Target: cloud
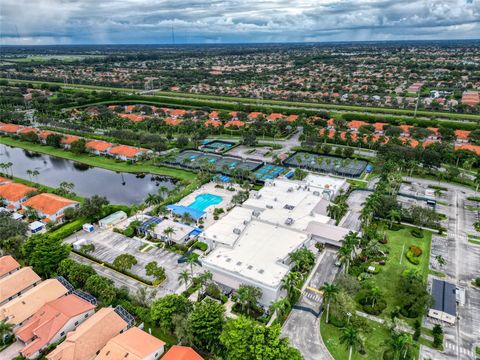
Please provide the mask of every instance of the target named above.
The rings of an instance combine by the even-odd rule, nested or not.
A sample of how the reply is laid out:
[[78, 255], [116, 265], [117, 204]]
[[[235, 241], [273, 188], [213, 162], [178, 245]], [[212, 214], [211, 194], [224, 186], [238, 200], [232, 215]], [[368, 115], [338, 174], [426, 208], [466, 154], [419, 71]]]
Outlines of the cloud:
[[480, 0], [298, 0], [294, 1], [286, 0], [127, 0], [2, 0], [0, 7], [1, 44], [94, 43], [170, 43], [174, 29], [176, 42], [248, 42], [382, 40], [430, 39], [465, 39], [480, 38]]

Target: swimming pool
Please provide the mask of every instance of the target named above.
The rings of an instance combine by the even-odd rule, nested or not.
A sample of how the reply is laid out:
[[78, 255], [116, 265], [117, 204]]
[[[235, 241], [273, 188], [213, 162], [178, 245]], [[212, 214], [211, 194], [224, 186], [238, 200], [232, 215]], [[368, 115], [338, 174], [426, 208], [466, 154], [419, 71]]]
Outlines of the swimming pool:
[[222, 202], [223, 198], [219, 196], [206, 193], [204, 194], [197, 195], [194, 202], [187, 207], [189, 207], [196, 210], [203, 211], [209, 207], [210, 206], [218, 204]]

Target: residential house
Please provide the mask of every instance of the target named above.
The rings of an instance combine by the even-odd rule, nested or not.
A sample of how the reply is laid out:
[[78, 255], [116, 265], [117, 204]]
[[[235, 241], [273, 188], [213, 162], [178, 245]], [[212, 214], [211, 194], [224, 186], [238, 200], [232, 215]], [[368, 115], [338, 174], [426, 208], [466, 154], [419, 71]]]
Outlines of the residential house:
[[132, 121], [133, 122], [140, 122], [144, 120], [146, 118], [142, 115], [128, 114], [117, 114], [119, 117], [128, 119]]
[[374, 129], [374, 134], [378, 134], [380, 135], [384, 134], [384, 129], [387, 124], [378, 122], [377, 122], [373, 124], [372, 124], [375, 130]]
[[72, 143], [80, 139], [80, 137], [79, 136], [71, 135], [64, 135], [64, 136], [61, 141], [61, 143], [62, 147], [66, 149], [70, 149]]
[[69, 208], [75, 209], [79, 207], [79, 202], [65, 198], [54, 194], [46, 193], [41, 193], [43, 194], [36, 195], [30, 198], [22, 204], [22, 208], [31, 208], [36, 211], [41, 219], [45, 218], [50, 221], [55, 222], [63, 219], [65, 210]]
[[440, 136], [439, 129], [437, 128], [429, 127], [425, 128], [431, 132], [427, 138], [427, 139], [432, 140], [440, 140], [441, 138], [441, 134]]
[[471, 144], [455, 144], [455, 150], [461, 150], [470, 151], [475, 153], [478, 155], [480, 155], [480, 146]]
[[0, 175], [0, 185], [3, 185], [8, 183], [12, 183], [12, 180], [7, 178], [1, 177]]
[[47, 279], [14, 299], [1, 306], [0, 307], [0, 321], [5, 321], [14, 326], [14, 331], [21, 326], [32, 316], [46, 303], [59, 298], [68, 294], [69, 290], [57, 279]]
[[13, 273], [19, 270], [20, 269], [20, 265], [12, 256], [8, 255], [0, 257], [0, 279]]
[[41, 278], [33, 271], [31, 267], [26, 267], [18, 270], [11, 274], [0, 279], [0, 306], [10, 301], [24, 293], [41, 282]]
[[284, 118], [283, 114], [277, 113], [272, 113], [268, 115], [267, 120], [268, 121], [273, 121], [277, 120], [282, 119]]
[[157, 360], [164, 352], [165, 343], [157, 338], [136, 327], [133, 327], [108, 341], [104, 348], [99, 353], [95, 360], [115, 360], [119, 359], [138, 360]]
[[109, 307], [101, 309], [84, 322], [74, 331], [68, 333], [66, 339], [59, 346], [45, 357], [49, 360], [90, 360], [100, 353], [101, 349], [106, 345], [109, 340], [128, 329], [128, 324], [114, 308]]
[[368, 125], [369, 124], [363, 121], [353, 120], [348, 123], [349, 129], [351, 131], [358, 131], [360, 127], [364, 125]]
[[298, 120], [298, 115], [292, 115], [294, 114], [290, 115], [285, 119], [288, 122], [293, 122], [297, 120]]
[[129, 160], [134, 161], [146, 153], [146, 150], [141, 148], [134, 147], [125, 145], [118, 145], [113, 147], [109, 149], [109, 154], [118, 159], [126, 161]]
[[92, 140], [87, 142], [85, 146], [87, 150], [97, 155], [106, 155], [108, 154], [108, 150], [113, 146], [113, 144], [105, 141], [97, 140]]
[[226, 128], [235, 127], [240, 128], [245, 126], [245, 123], [239, 120], [231, 120], [227, 122], [224, 127]]
[[455, 130], [455, 135], [457, 144], [458, 143], [468, 143], [469, 141], [470, 135], [470, 131], [462, 130]]
[[28, 359], [32, 359], [38, 357], [40, 352], [52, 344], [56, 343], [65, 337], [66, 333], [72, 331], [78, 326], [93, 315], [95, 311], [95, 305], [81, 298], [74, 294], [71, 294], [49, 302], [43, 306], [21, 327], [15, 332], [15, 336], [24, 346], [19, 352]]
[[0, 185], [0, 199], [2, 197], [7, 204], [7, 208], [11, 210], [16, 210], [20, 208], [22, 202], [27, 201], [27, 195], [38, 189], [18, 183], [11, 183], [7, 183], [3, 185]]
[[260, 115], [263, 115], [263, 113], [259, 112], [252, 112], [248, 114], [247, 117], [249, 120], [253, 120], [257, 119]]
[[164, 119], [165, 124], [173, 126], [176, 126], [182, 123], [184, 121], [181, 119], [170, 117], [168, 117]]
[[186, 110], [182, 109], [171, 109], [173, 110], [168, 110], [169, 115], [174, 118], [180, 117], [185, 115], [187, 112]]
[[162, 358], [162, 360], [204, 360], [201, 356], [190, 347], [175, 345], [173, 345]]
[[403, 137], [409, 137], [410, 135], [410, 129], [413, 127], [410, 125], [400, 125], [401, 132], [400, 136]]
[[0, 133], [9, 134], [16, 134], [20, 130], [24, 127], [23, 126], [14, 124], [2, 124], [4, 123], [0, 124]]
[[207, 127], [211, 127], [209, 126], [216, 128], [222, 125], [222, 122], [218, 120], [213, 119], [209, 119], [204, 122], [204, 126]]

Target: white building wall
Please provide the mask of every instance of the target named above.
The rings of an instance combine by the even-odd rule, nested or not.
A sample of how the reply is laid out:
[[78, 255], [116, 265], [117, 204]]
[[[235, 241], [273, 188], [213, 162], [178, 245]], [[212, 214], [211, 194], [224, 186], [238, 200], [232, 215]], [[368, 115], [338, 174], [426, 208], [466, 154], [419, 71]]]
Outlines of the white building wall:
[[161, 346], [161, 347], [157, 349], [149, 355], [143, 358], [142, 360], [156, 360], [160, 358], [160, 357], [164, 352], [164, 346]]

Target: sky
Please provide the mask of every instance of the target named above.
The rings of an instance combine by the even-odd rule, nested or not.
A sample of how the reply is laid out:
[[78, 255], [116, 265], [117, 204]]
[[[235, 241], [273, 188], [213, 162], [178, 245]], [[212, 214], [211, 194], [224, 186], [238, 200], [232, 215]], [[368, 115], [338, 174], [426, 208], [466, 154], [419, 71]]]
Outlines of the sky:
[[480, 39], [480, 0], [222, 0], [201, 1], [197, 0], [0, 0], [0, 45], [96, 44], [115, 44], [228, 43], [359, 41], [466, 39]]

